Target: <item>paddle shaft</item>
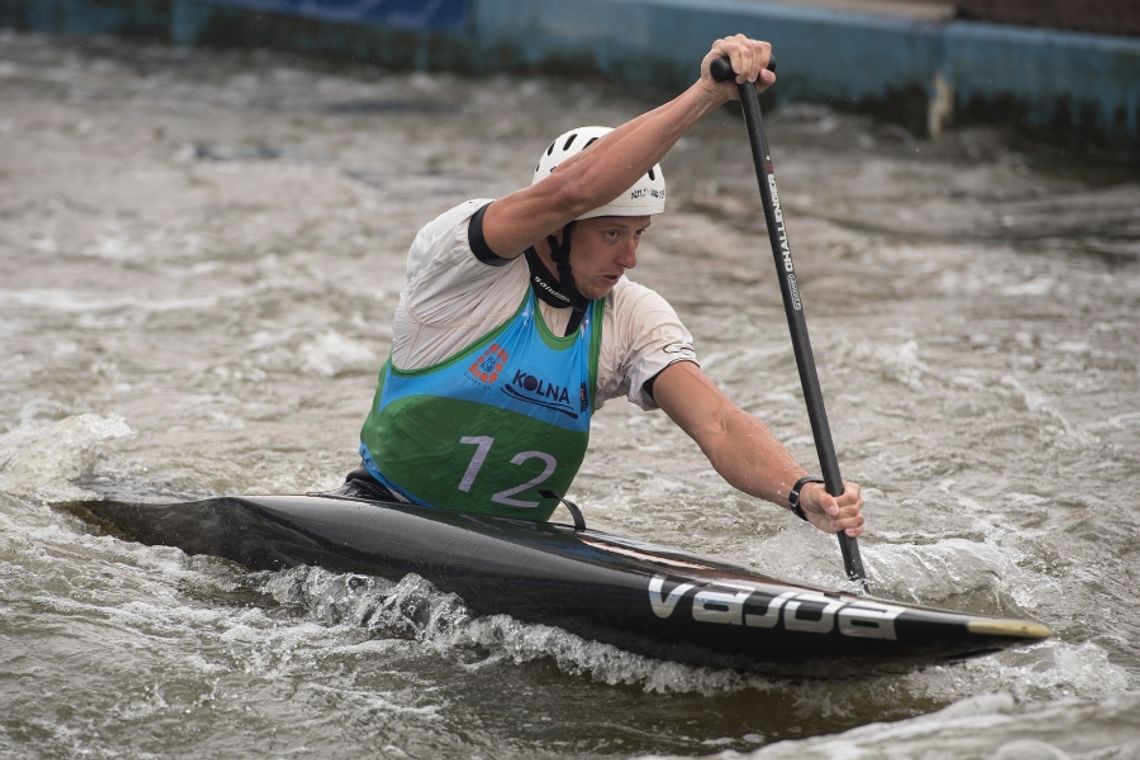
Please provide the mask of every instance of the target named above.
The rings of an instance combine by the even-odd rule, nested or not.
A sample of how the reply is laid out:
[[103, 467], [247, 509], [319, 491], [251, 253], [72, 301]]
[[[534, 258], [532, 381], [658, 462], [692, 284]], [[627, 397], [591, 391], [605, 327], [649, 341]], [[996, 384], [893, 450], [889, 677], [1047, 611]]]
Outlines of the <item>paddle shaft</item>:
[[[774, 258], [792, 343], [814, 439], [826, 488], [829, 494], [839, 497], [844, 489], [820, 387], [797, 282], [786, 229], [779, 201], [772, 162], [763, 126], [758, 94], [753, 83], [743, 83], [738, 87], [751, 147], [768, 234]], [[841, 531], [837, 534], [847, 576], [853, 580], [865, 580], [865, 574], [857, 541]], [[712, 74], [717, 81], [727, 81], [734, 77], [728, 58], [713, 61]]]

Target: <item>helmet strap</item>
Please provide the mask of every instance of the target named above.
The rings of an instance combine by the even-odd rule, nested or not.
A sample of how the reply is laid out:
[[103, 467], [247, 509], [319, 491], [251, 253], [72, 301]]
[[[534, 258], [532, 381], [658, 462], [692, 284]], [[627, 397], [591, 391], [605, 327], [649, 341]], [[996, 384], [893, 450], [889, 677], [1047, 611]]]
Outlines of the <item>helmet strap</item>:
[[528, 248], [525, 255], [530, 272], [532, 288], [540, 299], [557, 308], [573, 308], [572, 313], [564, 334], [568, 335], [576, 331], [582, 320], [589, 301], [578, 292], [571, 273], [569, 257], [572, 222], [564, 227], [562, 241], [553, 235], [547, 236], [546, 242], [550, 246], [552, 258], [558, 268], [558, 276], [553, 275], [542, 261], [534, 247]]
[[548, 235], [546, 241], [551, 250], [551, 258], [556, 264], [558, 271], [559, 281], [563, 289], [568, 292], [577, 293], [570, 270], [570, 253], [571, 239], [574, 223], [570, 222], [563, 227], [563, 232], [561, 242], [555, 235]]

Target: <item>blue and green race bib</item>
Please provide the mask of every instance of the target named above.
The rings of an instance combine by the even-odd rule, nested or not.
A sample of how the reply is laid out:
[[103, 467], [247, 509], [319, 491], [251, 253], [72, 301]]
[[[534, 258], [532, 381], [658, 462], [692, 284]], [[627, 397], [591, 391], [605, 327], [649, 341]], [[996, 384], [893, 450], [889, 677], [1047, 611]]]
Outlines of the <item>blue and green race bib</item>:
[[592, 301], [576, 333], [565, 337], [555, 336], [543, 321], [534, 292], [529, 287], [520, 308], [508, 321], [445, 362], [420, 370], [400, 371], [389, 360], [382, 369], [372, 407], [362, 429], [360, 453], [371, 476], [416, 505], [542, 521], [547, 520], [576, 475], [586, 452], [596, 383], [604, 301]]

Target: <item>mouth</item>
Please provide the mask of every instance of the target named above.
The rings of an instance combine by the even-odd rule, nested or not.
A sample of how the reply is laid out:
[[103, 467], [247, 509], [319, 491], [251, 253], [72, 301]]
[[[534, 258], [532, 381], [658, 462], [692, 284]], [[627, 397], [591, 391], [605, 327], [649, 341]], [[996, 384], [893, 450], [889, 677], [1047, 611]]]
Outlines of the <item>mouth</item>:
[[589, 287], [593, 290], [593, 294], [586, 293], [587, 297], [592, 298], [599, 298], [613, 290], [624, 274], [618, 273], [612, 273], [610, 274], [596, 274], [589, 282]]

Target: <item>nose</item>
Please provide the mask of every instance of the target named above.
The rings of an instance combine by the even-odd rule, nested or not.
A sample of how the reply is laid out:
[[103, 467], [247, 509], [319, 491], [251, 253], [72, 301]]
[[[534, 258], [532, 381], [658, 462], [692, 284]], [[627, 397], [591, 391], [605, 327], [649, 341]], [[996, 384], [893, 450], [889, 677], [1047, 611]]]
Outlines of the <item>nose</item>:
[[632, 269], [636, 267], [637, 263], [637, 251], [639, 240], [635, 237], [627, 240], [621, 247], [616, 260], [624, 269]]

